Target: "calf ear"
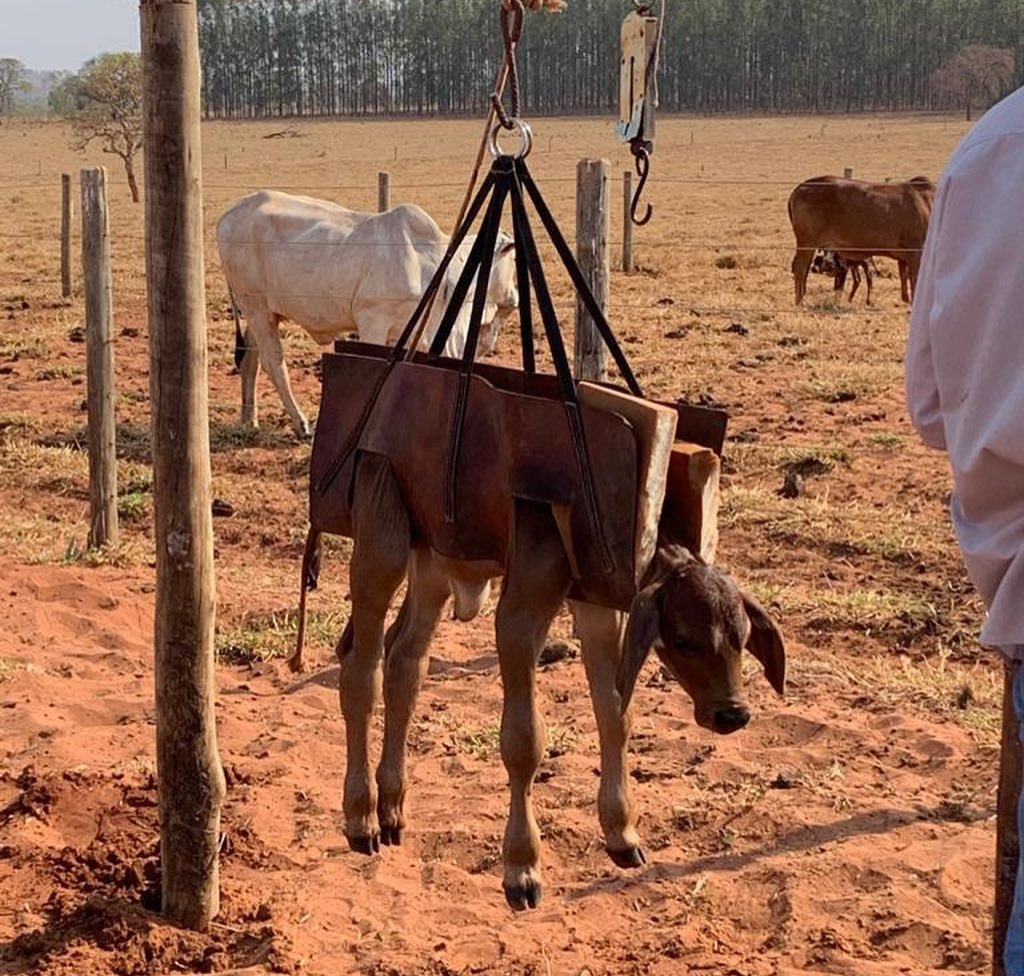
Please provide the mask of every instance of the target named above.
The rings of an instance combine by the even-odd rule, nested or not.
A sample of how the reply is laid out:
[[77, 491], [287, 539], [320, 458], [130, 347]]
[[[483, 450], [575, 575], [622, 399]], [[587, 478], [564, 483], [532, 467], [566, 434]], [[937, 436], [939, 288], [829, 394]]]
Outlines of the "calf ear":
[[502, 256], [508, 253], [514, 249], [514, 240], [510, 237], [503, 241], [500, 241], [497, 252], [498, 256]]
[[775, 691], [780, 695], [784, 695], [786, 661], [784, 641], [779, 628], [762, 606], [748, 594], [743, 593], [742, 597], [745, 610], [751, 623], [751, 630], [747, 643], [747, 648], [761, 663], [767, 679]]
[[620, 698], [621, 713], [625, 713], [630, 703], [638, 676], [658, 635], [660, 620], [656, 585], [652, 585], [639, 592], [632, 602], [624, 635], [616, 682]]

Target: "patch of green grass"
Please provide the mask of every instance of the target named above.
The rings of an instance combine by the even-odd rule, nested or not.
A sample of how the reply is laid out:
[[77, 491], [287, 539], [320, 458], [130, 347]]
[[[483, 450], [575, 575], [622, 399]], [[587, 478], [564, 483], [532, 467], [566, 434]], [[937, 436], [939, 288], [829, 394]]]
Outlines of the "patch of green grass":
[[36, 359], [45, 358], [48, 353], [47, 343], [42, 337], [34, 336], [26, 336], [22, 333], [16, 334], [0, 334], [0, 359], [14, 360], [23, 359]]
[[149, 558], [144, 552], [138, 540], [129, 540], [97, 547], [90, 547], [76, 538], [72, 538], [67, 542], [61, 562], [65, 565], [80, 565], [94, 568], [101, 566], [127, 567], [139, 564]]
[[[246, 616], [241, 622], [218, 628], [215, 640], [215, 650], [218, 660], [224, 663], [246, 665], [290, 656], [294, 649], [298, 631], [298, 615], [295, 609]], [[325, 612], [313, 611], [307, 614], [305, 646], [333, 646], [342, 634], [348, 615], [342, 611]]]
[[906, 438], [896, 434], [886, 433], [876, 433], [868, 436], [868, 443], [888, 451], [895, 451], [903, 447]]
[[141, 490], [130, 490], [119, 495], [117, 505], [119, 517], [126, 521], [138, 521], [146, 515], [150, 507], [150, 498], [148, 492]]
[[480, 760], [486, 760], [500, 749], [500, 725], [496, 723], [479, 729], [462, 730], [457, 733], [456, 740], [459, 749]]
[[84, 375], [84, 367], [67, 364], [48, 366], [36, 373], [36, 379], [45, 381], [63, 379], [70, 379]]

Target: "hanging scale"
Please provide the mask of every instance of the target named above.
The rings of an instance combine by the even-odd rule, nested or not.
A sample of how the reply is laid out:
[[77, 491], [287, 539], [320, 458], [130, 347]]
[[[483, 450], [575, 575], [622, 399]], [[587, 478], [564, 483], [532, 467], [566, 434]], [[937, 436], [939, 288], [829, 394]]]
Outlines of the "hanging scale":
[[620, 67], [619, 120], [615, 131], [621, 140], [628, 142], [634, 158], [639, 182], [631, 203], [630, 216], [635, 224], [644, 225], [651, 219], [652, 209], [649, 203], [642, 218], [637, 216], [640, 198], [648, 176], [654, 145], [654, 110], [657, 105], [657, 65], [660, 40], [660, 20], [651, 13], [650, 5], [633, 0], [634, 8], [624, 19], [620, 34], [621, 50]]

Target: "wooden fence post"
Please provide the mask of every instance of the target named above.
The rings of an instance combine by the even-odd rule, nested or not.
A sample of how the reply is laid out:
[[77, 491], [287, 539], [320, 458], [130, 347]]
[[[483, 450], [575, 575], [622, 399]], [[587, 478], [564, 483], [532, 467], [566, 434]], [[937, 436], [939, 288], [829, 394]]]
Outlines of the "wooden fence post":
[[853, 179], [853, 169], [850, 167], [846, 167], [844, 170], [844, 178], [849, 179]]
[[70, 174], [62, 174], [61, 178], [62, 194], [61, 249], [61, 269], [62, 297], [67, 298], [72, 295], [71, 241], [73, 214], [73, 210]]
[[390, 209], [390, 180], [389, 173], [385, 172], [378, 172], [378, 212], [384, 212]]
[[623, 172], [623, 228], [622, 251], [622, 272], [631, 273], [634, 269], [632, 248], [633, 242], [633, 222], [631, 218], [632, 190], [632, 172], [627, 170]]
[[90, 514], [89, 549], [118, 542], [116, 435], [115, 414], [110, 249], [106, 191], [106, 170], [102, 167], [81, 171], [83, 283], [84, 287], [87, 361], [87, 400]]
[[1001, 748], [997, 801], [997, 828], [992, 971], [994, 976], [1006, 976], [1003, 954], [1017, 877], [1020, 847], [1017, 818], [1018, 804], [1022, 782], [1022, 766], [1024, 755], [1019, 738], [1019, 725], [1013, 705], [1013, 684], [1015, 674], [1020, 665], [1007, 659], [1004, 663], [1004, 683]]
[[225, 793], [224, 773], [218, 756], [214, 707], [214, 580], [203, 240], [197, 0], [141, 0], [146, 223], [146, 261], [150, 343], [150, 380], [156, 557], [155, 666], [158, 796], [161, 831], [162, 912], [177, 925], [203, 931], [219, 910], [220, 815]]
[[[609, 210], [608, 201], [609, 163], [601, 159], [584, 159], [577, 163], [576, 256], [584, 277], [590, 286], [599, 307], [604, 309], [608, 298], [609, 264], [608, 244]], [[578, 379], [601, 380], [605, 378], [605, 346], [590, 315], [577, 296], [575, 335], [575, 374]]]

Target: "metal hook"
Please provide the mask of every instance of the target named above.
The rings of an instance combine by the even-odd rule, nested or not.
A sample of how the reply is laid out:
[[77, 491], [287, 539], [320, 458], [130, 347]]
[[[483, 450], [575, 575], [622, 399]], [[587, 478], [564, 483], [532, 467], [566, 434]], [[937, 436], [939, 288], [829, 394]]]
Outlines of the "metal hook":
[[652, 206], [648, 203], [643, 218], [637, 218], [637, 211], [642, 193], [649, 174], [650, 164], [650, 151], [646, 144], [632, 146], [635, 159], [635, 168], [640, 180], [632, 199], [630, 209], [630, 218], [635, 225], [642, 226], [649, 222], [652, 216], [653, 210]]

